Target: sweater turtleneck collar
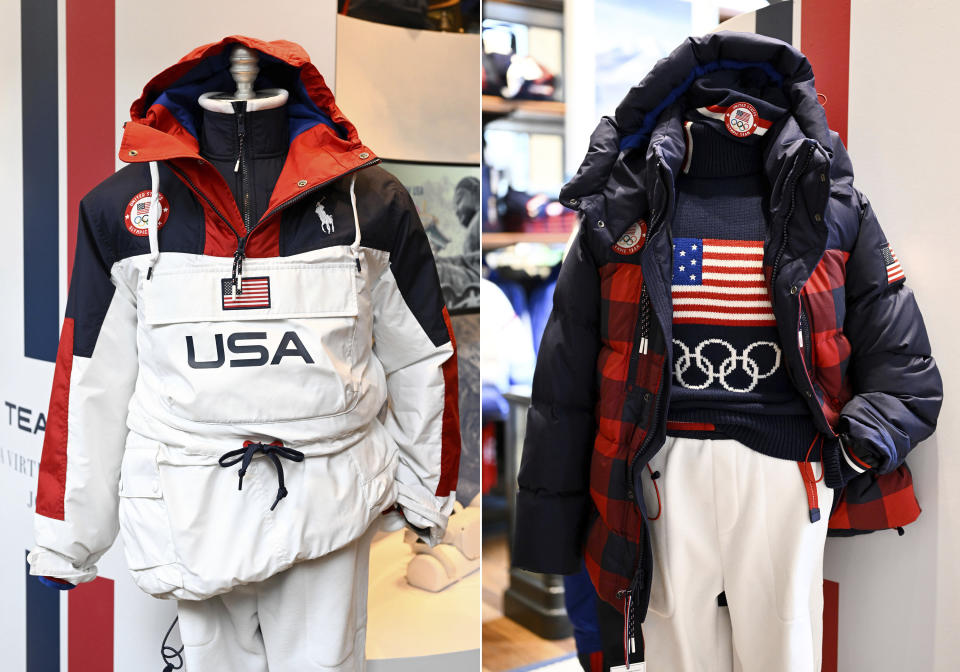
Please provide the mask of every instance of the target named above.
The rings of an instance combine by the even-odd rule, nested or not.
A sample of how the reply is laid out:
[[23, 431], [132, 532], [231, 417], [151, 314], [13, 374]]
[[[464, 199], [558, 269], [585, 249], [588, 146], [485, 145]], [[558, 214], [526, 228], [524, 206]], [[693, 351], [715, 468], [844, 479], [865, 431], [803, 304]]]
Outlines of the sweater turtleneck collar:
[[239, 149], [239, 133], [238, 114], [244, 114], [245, 137], [244, 141], [251, 158], [264, 158], [285, 155], [289, 145], [289, 135], [288, 114], [286, 106], [252, 112], [222, 113], [204, 109], [199, 142], [201, 155], [211, 159], [236, 159]]
[[693, 121], [687, 124], [686, 138], [689, 161], [685, 174], [693, 178], [727, 178], [757, 175], [763, 172], [763, 150], [762, 137], [753, 135], [747, 138], [737, 138], [726, 132], [723, 123], [705, 119]]

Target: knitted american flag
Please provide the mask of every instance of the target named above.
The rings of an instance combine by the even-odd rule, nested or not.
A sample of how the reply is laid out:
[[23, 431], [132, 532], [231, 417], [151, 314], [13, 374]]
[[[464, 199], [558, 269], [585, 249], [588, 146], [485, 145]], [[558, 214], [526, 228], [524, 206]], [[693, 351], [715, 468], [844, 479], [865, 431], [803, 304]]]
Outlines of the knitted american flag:
[[763, 273], [763, 241], [752, 241], [679, 237], [674, 239], [672, 293], [674, 323], [727, 325], [736, 326], [772, 326], [776, 324], [768, 291]]

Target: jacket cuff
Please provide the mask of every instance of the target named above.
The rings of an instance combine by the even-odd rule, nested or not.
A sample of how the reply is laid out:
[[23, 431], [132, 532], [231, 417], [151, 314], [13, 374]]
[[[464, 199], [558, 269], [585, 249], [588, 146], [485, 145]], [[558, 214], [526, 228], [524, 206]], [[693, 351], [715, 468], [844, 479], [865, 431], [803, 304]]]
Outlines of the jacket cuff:
[[517, 494], [516, 518], [512, 552], [512, 564], [516, 567], [539, 573], [560, 574], [573, 574], [581, 570], [583, 556], [583, 531], [585, 520], [584, 497], [572, 496], [559, 496], [540, 494], [521, 488]]
[[49, 587], [59, 590], [69, 590], [76, 587], [74, 584], [54, 578], [55, 577], [39, 576], [38, 580]]
[[419, 538], [432, 547], [441, 542], [445, 533], [450, 513], [456, 500], [456, 494], [452, 492], [447, 497], [438, 497], [424, 493], [425, 489], [415, 487], [408, 487], [401, 483], [397, 500], [397, 507], [407, 526], [416, 533]]
[[841, 434], [824, 446], [823, 465], [826, 485], [834, 489], [842, 488], [852, 479], [869, 470], [871, 467], [853, 453], [850, 445], [843, 439], [845, 435]]
[[74, 585], [91, 581], [97, 576], [97, 570], [95, 566], [77, 566], [67, 557], [48, 549], [38, 546], [29, 553], [27, 559], [30, 566], [30, 574], [36, 576], [59, 580]]

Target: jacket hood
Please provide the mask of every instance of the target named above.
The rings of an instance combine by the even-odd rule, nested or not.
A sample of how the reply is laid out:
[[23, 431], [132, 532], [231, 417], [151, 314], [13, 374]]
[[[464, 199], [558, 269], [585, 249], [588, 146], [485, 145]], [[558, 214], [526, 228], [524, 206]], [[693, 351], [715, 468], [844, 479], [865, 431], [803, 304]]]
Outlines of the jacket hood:
[[289, 92], [287, 105], [290, 127], [290, 151], [305, 149], [318, 151], [322, 158], [332, 157], [349, 169], [353, 167], [349, 155], [365, 153], [367, 161], [373, 153], [361, 144], [356, 129], [341, 112], [323, 78], [300, 45], [287, 41], [266, 41], [235, 35], [197, 48], [150, 80], [130, 109], [131, 122], [125, 123], [119, 158], [127, 162], [143, 162], [185, 157], [198, 157], [198, 128], [203, 114], [197, 98], [207, 91], [234, 91], [235, 84], [229, 72], [230, 47], [238, 43], [259, 52], [259, 72], [254, 89], [281, 88]]
[[591, 137], [589, 149], [575, 176], [561, 189], [561, 202], [584, 211], [591, 221], [607, 215], [614, 237], [646, 207], [648, 195], [655, 188], [657, 159], [661, 157], [675, 175], [684, 151], [681, 117], [685, 109], [745, 100], [766, 103], [787, 112], [774, 122], [764, 148], [765, 170], [776, 188], [776, 173], [804, 142], [816, 141], [825, 159], [833, 158], [835, 147], [841, 146], [829, 129], [823, 107], [818, 101], [812, 68], [804, 55], [788, 43], [761, 35], [725, 31], [687, 39], [668, 56], [660, 60], [640, 83], [630, 89], [612, 116], [603, 118]]

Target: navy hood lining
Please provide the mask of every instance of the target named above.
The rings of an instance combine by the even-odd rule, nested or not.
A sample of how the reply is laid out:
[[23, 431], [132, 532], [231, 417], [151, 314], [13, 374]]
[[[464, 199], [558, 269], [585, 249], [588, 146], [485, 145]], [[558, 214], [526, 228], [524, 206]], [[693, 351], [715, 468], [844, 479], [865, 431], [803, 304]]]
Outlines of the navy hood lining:
[[739, 61], [727, 59], [719, 59], [693, 68], [679, 85], [673, 89], [662, 99], [658, 105], [644, 115], [642, 124], [638, 130], [621, 138], [619, 147], [622, 152], [641, 146], [649, 137], [663, 111], [678, 100], [690, 87], [694, 81], [711, 73], [722, 70], [742, 70], [760, 68], [778, 86], [783, 86], [783, 76], [778, 72], [767, 62], [761, 62]]
[[[225, 49], [220, 52], [206, 57], [166, 89], [145, 99], [143, 110], [144, 114], [152, 105], [160, 105], [167, 109], [189, 134], [197, 138], [202, 116], [202, 109], [198, 102], [199, 95], [212, 91], [233, 91], [236, 85], [229, 71], [229, 50]], [[291, 143], [300, 134], [320, 124], [327, 126], [342, 140], [346, 140], [348, 136], [347, 130], [341, 125], [334, 122], [326, 112], [318, 107], [308, 94], [300, 75], [301, 68], [293, 66], [275, 57], [258, 50], [260, 71], [254, 85], [255, 90], [274, 88], [286, 89], [290, 96], [286, 106], [289, 119], [289, 137]]]

